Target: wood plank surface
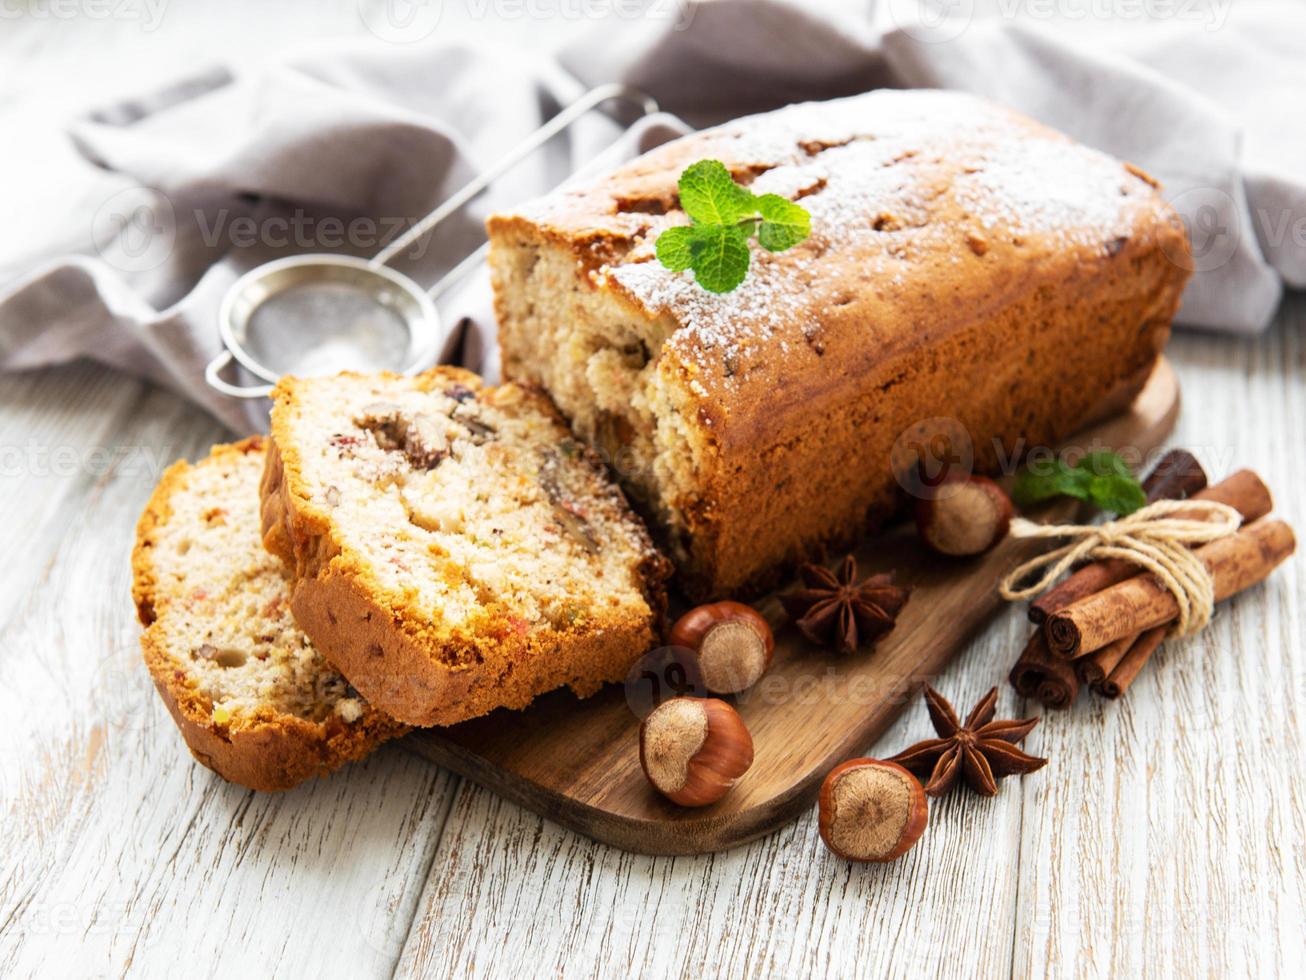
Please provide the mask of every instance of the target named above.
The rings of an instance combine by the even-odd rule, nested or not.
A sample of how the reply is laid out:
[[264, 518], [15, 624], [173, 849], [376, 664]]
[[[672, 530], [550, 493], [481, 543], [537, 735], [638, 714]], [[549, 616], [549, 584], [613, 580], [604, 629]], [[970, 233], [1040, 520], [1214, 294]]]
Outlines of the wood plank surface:
[[[135, 520], [158, 476], [148, 468], [117, 464], [95, 478], [74, 506], [59, 507], [48, 522], [54, 556], [34, 566], [8, 561], [30, 577], [5, 621], [0, 688], [14, 693], [0, 735], [0, 777], [6, 815], [0, 865], [0, 976], [74, 976], [93, 965], [96, 973], [123, 973], [139, 962], [159, 971], [183, 950], [201, 962], [225, 962], [239, 974], [276, 970], [326, 972], [342, 961], [375, 974], [391, 970], [442, 825], [451, 777], [399, 752], [350, 769], [339, 780], [319, 781], [282, 795], [257, 794], [225, 783], [192, 762], [141, 665], [137, 626], [129, 606], [129, 553]], [[121, 446], [171, 446], [179, 455], [200, 456], [222, 430], [172, 396], [154, 390], [103, 421], [113, 435], [100, 445], [115, 459], [127, 460]], [[84, 381], [84, 370], [46, 377], [47, 391]], [[312, 922], [313, 943], [293, 943], [295, 923]]]

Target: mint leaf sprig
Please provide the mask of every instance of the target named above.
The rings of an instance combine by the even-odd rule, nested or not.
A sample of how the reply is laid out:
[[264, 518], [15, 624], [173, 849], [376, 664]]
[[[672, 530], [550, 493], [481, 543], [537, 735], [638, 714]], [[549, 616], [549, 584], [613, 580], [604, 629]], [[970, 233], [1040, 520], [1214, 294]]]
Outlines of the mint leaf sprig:
[[697, 283], [712, 293], [725, 293], [737, 288], [746, 276], [750, 259], [748, 242], [755, 234], [761, 247], [773, 252], [786, 251], [810, 235], [810, 215], [803, 207], [777, 194], [756, 195], [734, 181], [726, 167], [718, 160], [701, 160], [688, 167], [679, 178], [680, 203], [692, 224], [668, 228], [656, 240], [656, 255], [661, 264], [675, 273], [692, 268]]
[[1018, 505], [1025, 507], [1056, 496], [1071, 496], [1088, 502], [1101, 510], [1124, 516], [1144, 506], [1147, 501], [1146, 494], [1126, 463], [1119, 455], [1108, 451], [1098, 451], [1087, 454], [1072, 467], [1059, 457], [1046, 466], [1040, 463], [1037, 470], [1025, 469], [1018, 477], [1012, 495]]

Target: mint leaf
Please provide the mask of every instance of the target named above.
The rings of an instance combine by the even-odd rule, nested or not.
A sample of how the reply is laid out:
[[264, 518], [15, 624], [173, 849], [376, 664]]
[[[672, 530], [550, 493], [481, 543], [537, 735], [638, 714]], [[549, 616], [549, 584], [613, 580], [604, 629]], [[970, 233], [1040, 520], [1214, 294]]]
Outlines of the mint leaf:
[[693, 245], [694, 259], [693, 266], [697, 283], [712, 293], [729, 292], [738, 286], [746, 276], [749, 262], [748, 235], [743, 229], [731, 226], [703, 226], [695, 229], [697, 236]]
[[810, 215], [803, 207], [776, 194], [757, 196], [733, 180], [728, 169], [718, 160], [703, 160], [690, 165], [679, 178], [680, 205], [692, 223], [666, 229], [658, 237], [654, 248], [659, 262], [674, 273], [692, 269], [699, 284], [711, 292], [722, 293], [735, 289], [745, 278], [750, 261], [749, 240], [756, 233], [760, 245], [771, 252], [785, 251], [810, 235]]
[[1131, 475], [1112, 474], [1092, 477], [1088, 500], [1102, 510], [1125, 516], [1147, 504], [1146, 495], [1137, 480]]
[[758, 229], [758, 240], [762, 247], [774, 252], [784, 251], [806, 239], [810, 233], [810, 214], [799, 205], [777, 194], [765, 194], [755, 199], [756, 209], [762, 220]]
[[1125, 460], [1118, 454], [1110, 451], [1094, 451], [1085, 455], [1076, 465], [1077, 468], [1098, 476], [1116, 475], [1132, 479], [1134, 475]]
[[680, 272], [692, 267], [694, 263], [693, 246], [696, 239], [697, 226], [676, 226], [668, 229], [659, 235], [655, 245], [656, 257], [663, 266], [674, 272]]
[[669, 229], [661, 234], [656, 243], [656, 253], [660, 262], [669, 269], [677, 272], [692, 268], [697, 282], [704, 288], [715, 293], [727, 292], [737, 287], [746, 275], [749, 262], [748, 234], [737, 225], [688, 225]]
[[1035, 469], [1026, 469], [1018, 476], [1012, 497], [1020, 506], [1027, 506], [1057, 496], [1069, 496], [1089, 502], [1099, 509], [1121, 515], [1129, 514], [1146, 504], [1146, 495], [1124, 460], [1117, 454], [1105, 451], [1088, 453], [1073, 468], [1059, 458], [1048, 463], [1039, 463]]
[[1086, 471], [1071, 467], [1059, 458], [1049, 463], [1040, 463], [1037, 470], [1025, 469], [1019, 476], [1013, 489], [1013, 497], [1020, 506], [1028, 506], [1058, 496], [1069, 496], [1087, 500], [1093, 475]]
[[1146, 504], [1146, 495], [1127, 463], [1120, 455], [1109, 451], [1095, 451], [1084, 456], [1076, 466], [1077, 470], [1090, 474], [1091, 478], [1086, 499], [1099, 509], [1121, 515], [1128, 515]]
[[691, 165], [679, 177], [680, 206], [695, 224], [733, 224], [754, 211], [754, 196], [745, 188], [735, 183], [726, 167], [718, 160], [703, 160]]

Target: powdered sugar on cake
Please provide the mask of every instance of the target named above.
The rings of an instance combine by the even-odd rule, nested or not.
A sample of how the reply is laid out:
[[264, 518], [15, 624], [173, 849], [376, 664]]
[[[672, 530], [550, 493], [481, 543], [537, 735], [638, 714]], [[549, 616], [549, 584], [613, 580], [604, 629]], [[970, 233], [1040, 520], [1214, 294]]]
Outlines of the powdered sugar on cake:
[[982, 170], [958, 175], [952, 191], [954, 199], [987, 229], [1052, 235], [1065, 245], [1095, 245], [1115, 235], [1129, 233], [1128, 209], [1149, 199], [1152, 189], [1108, 156], [1062, 139], [1030, 139], [1018, 145], [1000, 143], [984, 149]]
[[979, 235], [999, 235], [1015, 240], [1034, 235], [1052, 238], [1057, 247], [1095, 249], [1132, 228], [1134, 208], [1150, 206], [1152, 190], [1113, 159], [1034, 126], [987, 102], [947, 92], [881, 92], [819, 105], [795, 106], [752, 119], [745, 131], [727, 127], [712, 133], [703, 155], [716, 155], [738, 174], [751, 176], [751, 190], [799, 200], [812, 216], [810, 240], [786, 253], [770, 254], [753, 243], [748, 279], [730, 294], [711, 294], [696, 284], [692, 272], [672, 273], [652, 258], [652, 242], [665, 227], [684, 219], [678, 212], [648, 222], [621, 262], [602, 272], [654, 315], [669, 315], [680, 325], [669, 341], [681, 356], [719, 363], [721, 349], [741, 351], [779, 335], [800, 345], [814, 315], [812, 290], [819, 281], [818, 263], [836, 261], [843, 250], [860, 255], [860, 271], [883, 276], [887, 287], [901, 281], [903, 267], [928, 254], [937, 262], [967, 248], [930, 219], [944, 209], [973, 219]]

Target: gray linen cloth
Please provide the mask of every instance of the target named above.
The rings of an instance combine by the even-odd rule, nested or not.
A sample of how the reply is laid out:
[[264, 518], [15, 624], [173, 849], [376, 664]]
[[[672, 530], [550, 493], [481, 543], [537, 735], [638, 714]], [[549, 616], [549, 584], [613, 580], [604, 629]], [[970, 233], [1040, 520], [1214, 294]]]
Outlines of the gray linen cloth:
[[[1186, 5], [1189, 14], [1119, 30], [1095, 21], [1039, 19], [1033, 0], [998, 0], [995, 10], [980, 9], [973, 0], [885, 0], [867, 16], [835, 18], [780, 0], [721, 0], [677, 7], [674, 15], [616, 19], [596, 26], [550, 61], [489, 49], [424, 44], [335, 46], [240, 77], [217, 67], [135, 100], [93, 111], [71, 127], [91, 180], [111, 176], [87, 252], [48, 261], [0, 289], [0, 368], [14, 370], [91, 357], [182, 391], [238, 432], [264, 427], [266, 403], [238, 403], [205, 387], [202, 368], [220, 349], [215, 317], [222, 294], [241, 272], [269, 258], [308, 250], [368, 255], [446, 197], [588, 85], [623, 80], [656, 96], [667, 113], [644, 119], [623, 135], [618, 121], [596, 113], [501, 181], [397, 265], [422, 282], [432, 282], [484, 240], [480, 225], [489, 210], [549, 190], [581, 165], [626, 158], [699, 126], [796, 101], [835, 97], [882, 86], [961, 88], [1002, 101], [1155, 174], [1188, 224], [1194, 242], [1195, 272], [1179, 319], [1183, 324], [1244, 333], [1262, 329], [1272, 316], [1284, 285], [1306, 287], [1306, 131], [1297, 102], [1306, 90], [1306, 5]], [[442, 356], [494, 377], [498, 366], [484, 272], [445, 296], [440, 309], [454, 329]]]

